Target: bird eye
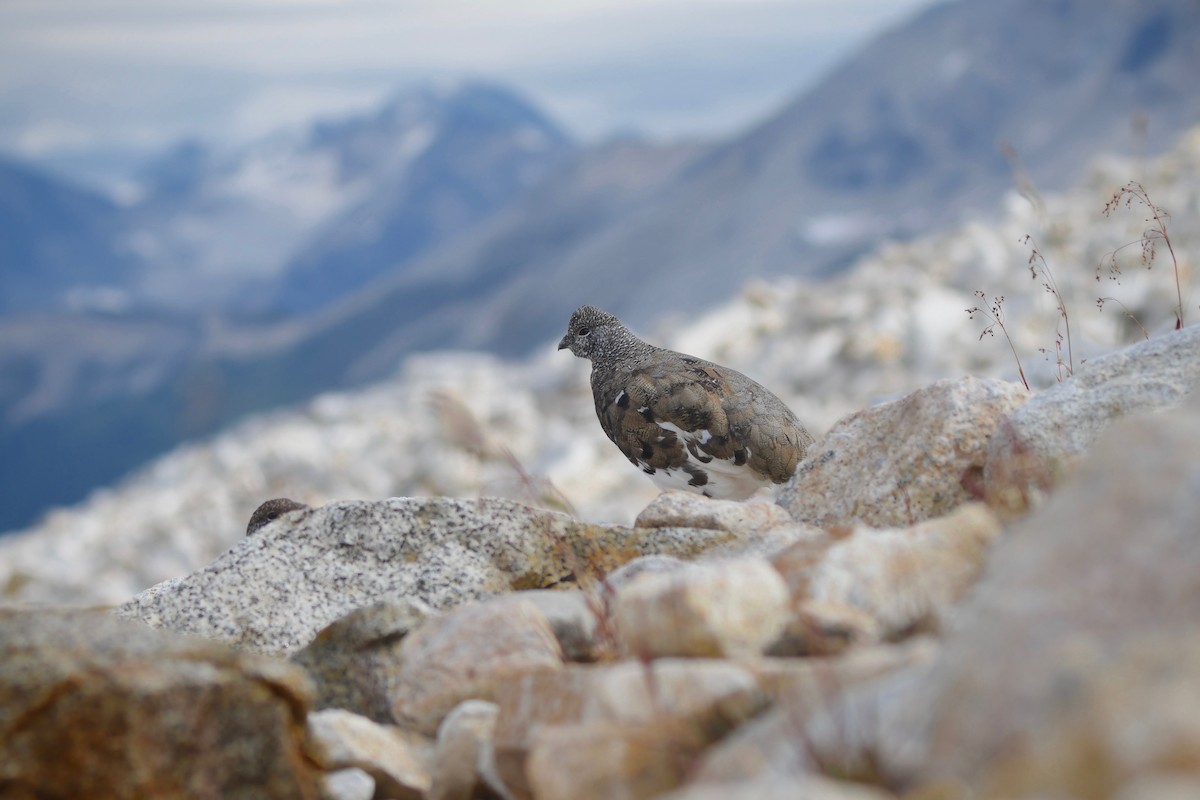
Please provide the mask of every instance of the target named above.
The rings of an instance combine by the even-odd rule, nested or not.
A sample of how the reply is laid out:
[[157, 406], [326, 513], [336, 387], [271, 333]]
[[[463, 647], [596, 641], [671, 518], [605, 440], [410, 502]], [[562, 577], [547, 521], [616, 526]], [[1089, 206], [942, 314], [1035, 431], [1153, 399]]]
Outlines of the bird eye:
[[590, 329], [586, 327], [578, 327], [575, 332], [577, 336], [586, 336], [590, 333]]

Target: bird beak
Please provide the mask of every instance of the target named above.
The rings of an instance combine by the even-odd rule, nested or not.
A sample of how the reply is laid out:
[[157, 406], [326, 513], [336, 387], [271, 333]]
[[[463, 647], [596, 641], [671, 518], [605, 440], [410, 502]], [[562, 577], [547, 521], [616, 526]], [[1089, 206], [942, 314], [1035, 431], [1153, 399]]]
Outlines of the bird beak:
[[569, 333], [563, 337], [558, 344], [557, 350], [561, 350], [569, 348], [569, 339], [570, 335]]

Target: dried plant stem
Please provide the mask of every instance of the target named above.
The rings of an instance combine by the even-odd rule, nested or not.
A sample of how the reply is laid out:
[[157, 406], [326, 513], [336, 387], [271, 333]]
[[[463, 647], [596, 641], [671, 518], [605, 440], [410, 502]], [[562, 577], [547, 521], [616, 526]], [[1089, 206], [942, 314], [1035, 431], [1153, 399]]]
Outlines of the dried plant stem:
[[1101, 297], [1097, 299], [1097, 306], [1102, 310], [1106, 302], [1114, 302], [1120, 306], [1124, 315], [1136, 325], [1143, 335], [1144, 339], [1148, 340], [1149, 336], [1147, 330], [1134, 314], [1129, 309], [1124, 303], [1117, 299], [1109, 296], [1110, 297]]
[[[1041, 252], [1036, 245], [1032, 245], [1031, 252], [1027, 263], [1033, 280], [1041, 279], [1044, 289], [1054, 297], [1063, 329], [1056, 328], [1055, 351], [1059, 382], [1074, 373], [1074, 364], [1069, 313], [1062, 295], [1059, 290], [1052, 271]], [[1033, 237], [1027, 234], [1022, 241], [1024, 245], [1031, 245]], [[1068, 359], [1064, 362], [1062, 356], [1062, 347], [1065, 342]]]
[[[1115, 193], [1106, 204], [1103, 213], [1107, 217], [1123, 206], [1128, 209], [1136, 202], [1149, 212], [1149, 217], [1145, 220], [1148, 224], [1139, 241], [1142, 252], [1141, 261], [1147, 269], [1151, 268], [1157, 252], [1157, 243], [1160, 239], [1165, 244], [1172, 262], [1177, 299], [1174, 311], [1176, 319], [1175, 330], [1181, 329], [1184, 325], [1182, 288], [1179, 264], [1168, 229], [1169, 213], [1154, 203], [1143, 185], [1132, 180]], [[1097, 269], [1096, 278], [1100, 280], [1100, 268], [1107, 264], [1110, 279], [1118, 281], [1121, 273], [1116, 257], [1117, 253], [1133, 243], [1131, 242], [1108, 253]]]
[[966, 310], [970, 319], [975, 319], [977, 314], [991, 321], [984, 327], [979, 336], [980, 341], [985, 336], [994, 336], [995, 329], [999, 327], [1014, 357], [1020, 378], [1027, 391], [1031, 391], [1030, 387], [1025, 375], [1019, 355], [1004, 323], [1003, 314], [1003, 305], [1005, 298], [1001, 296], [994, 296], [989, 304], [984, 292], [977, 290], [975, 294], [977, 298], [984, 301], [984, 306], [976, 306]]

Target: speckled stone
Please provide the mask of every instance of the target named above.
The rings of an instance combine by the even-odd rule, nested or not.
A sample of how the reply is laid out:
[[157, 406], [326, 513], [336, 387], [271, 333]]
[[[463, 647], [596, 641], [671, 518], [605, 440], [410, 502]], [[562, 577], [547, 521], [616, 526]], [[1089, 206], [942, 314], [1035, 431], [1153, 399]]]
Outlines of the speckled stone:
[[1200, 326], [1194, 325], [1087, 361], [1068, 379], [1036, 395], [1000, 426], [989, 445], [984, 472], [988, 503], [1009, 514], [1022, 514], [1064, 476], [1075, 459], [1089, 448], [1101, 432], [1119, 418], [1136, 412], [1157, 411], [1176, 407], [1200, 385]]
[[581, 523], [568, 516], [498, 499], [395, 498], [377, 502], [339, 502], [308, 511], [294, 528], [271, 524], [239, 542], [199, 572], [155, 586], [119, 607], [118, 614], [150, 625], [227, 641], [247, 649], [288, 654], [310, 641], [325, 626], [356, 608], [380, 601], [420, 600], [435, 609], [447, 609], [479, 597], [521, 589], [550, 587], [572, 579], [598, 581], [609, 571], [638, 556], [653, 553], [690, 556], [733, 538], [729, 532], [682, 528], [633, 529]]
[[0, 610], [0, 794], [26, 786], [35, 797], [187, 798], [210, 797], [317, 798], [317, 779], [301, 755], [305, 714], [311, 689], [302, 671], [284, 662], [236, 651], [219, 644], [151, 630], [98, 611]]
[[990, 437], [1005, 418], [1029, 398], [1021, 384], [969, 377], [955, 380], [942, 380], [892, 402], [859, 411], [839, 421], [827, 435], [814, 444], [781, 495], [780, 502], [796, 520], [824, 528], [860, 522], [871, 527], [899, 527], [944, 515], [962, 503], [979, 498], [983, 490], [983, 469]]

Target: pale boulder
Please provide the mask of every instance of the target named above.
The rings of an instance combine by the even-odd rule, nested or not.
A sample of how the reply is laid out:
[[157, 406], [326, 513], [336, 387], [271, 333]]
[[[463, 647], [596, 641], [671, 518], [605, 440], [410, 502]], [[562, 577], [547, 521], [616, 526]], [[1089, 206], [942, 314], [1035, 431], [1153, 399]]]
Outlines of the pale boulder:
[[430, 787], [430, 767], [432, 744], [376, 723], [357, 714], [339, 709], [328, 709], [309, 713], [306, 753], [322, 770], [331, 771], [353, 768], [360, 769], [371, 777], [378, 792], [396, 800], [421, 800]]
[[500, 685], [534, 669], [559, 669], [564, 664], [561, 648], [544, 614], [532, 602], [514, 596], [491, 599], [461, 607], [431, 621], [407, 636], [400, 647], [401, 668], [393, 687], [392, 710], [394, 719], [402, 726], [433, 736], [444, 718], [462, 701], [470, 699], [492, 700]]
[[859, 523], [872, 527], [901, 527], [944, 515], [962, 504], [982, 497], [984, 468], [991, 436], [1006, 418], [1030, 397], [1020, 384], [969, 377], [942, 380], [889, 403], [864, 409], [840, 420], [826, 436], [814, 443], [778, 501], [796, 520], [825, 529]]
[[618, 591], [612, 616], [617, 638], [623, 652], [641, 658], [672, 656], [710, 657], [715, 656], [741, 656], [758, 654], [775, 640], [787, 625], [790, 615], [789, 593], [782, 577], [764, 558], [746, 557], [733, 560], [700, 565], [672, 572], [639, 576]]

